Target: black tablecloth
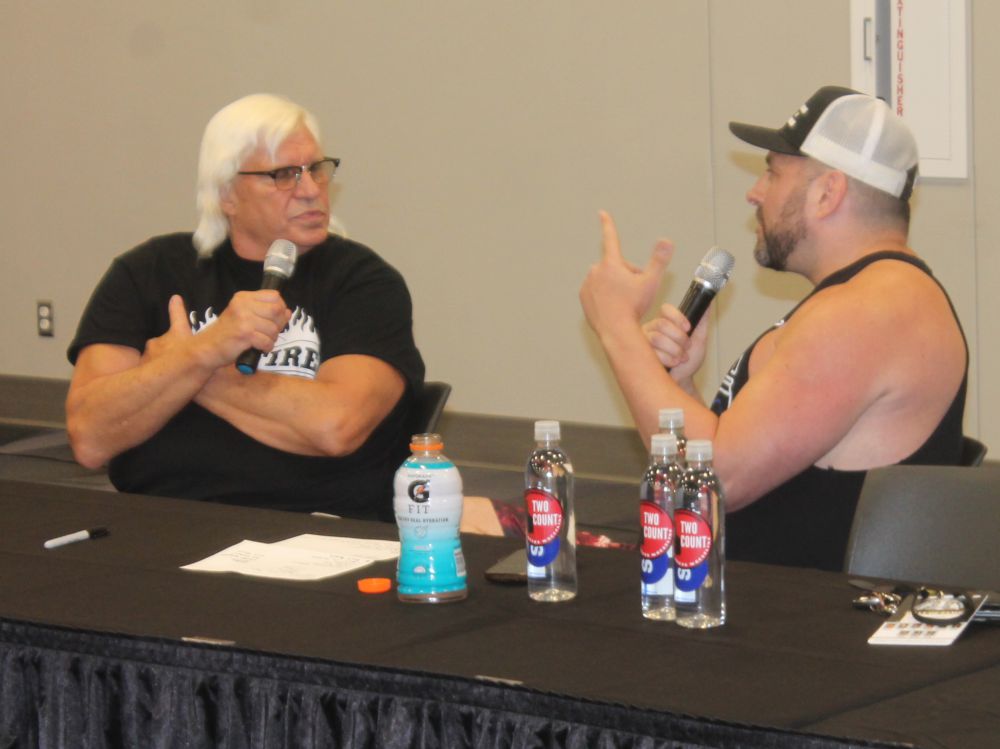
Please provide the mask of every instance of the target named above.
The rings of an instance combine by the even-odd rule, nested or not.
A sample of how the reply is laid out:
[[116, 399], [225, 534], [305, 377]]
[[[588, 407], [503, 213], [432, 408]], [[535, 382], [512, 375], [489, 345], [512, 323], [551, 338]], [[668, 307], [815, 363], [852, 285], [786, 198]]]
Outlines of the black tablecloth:
[[[394, 576], [394, 562], [377, 563], [361, 572], [307, 584], [179, 569], [245, 538], [269, 543], [305, 532], [394, 539], [394, 526], [0, 480], [0, 651], [4, 660], [0, 686], [0, 733], [30, 738], [30, 722], [75, 736], [96, 735], [86, 746], [153, 746], [133, 738], [155, 729], [164, 746], [285, 746], [392, 745], [387, 736], [403, 746], [865, 746], [891, 740], [929, 746], [994, 746], [987, 739], [1000, 732], [1000, 630], [976, 624], [948, 648], [873, 647], [865, 641], [881, 621], [849, 605], [855, 593], [842, 574], [734, 563], [727, 570], [729, 624], [705, 633], [643, 620], [639, 612], [638, 560], [633, 553], [580, 548], [580, 593], [573, 602], [555, 605], [530, 602], [523, 588], [489, 584], [481, 572], [516, 545], [510, 540], [468, 536], [462, 538], [470, 572], [470, 599], [454, 605], [403, 605], [391, 594], [364, 597], [354, 586], [358, 576]], [[69, 531], [106, 525], [111, 536], [46, 551], [41, 542]], [[173, 735], [183, 714], [204, 743]], [[233, 642], [219, 648], [183, 642], [191, 637]]]

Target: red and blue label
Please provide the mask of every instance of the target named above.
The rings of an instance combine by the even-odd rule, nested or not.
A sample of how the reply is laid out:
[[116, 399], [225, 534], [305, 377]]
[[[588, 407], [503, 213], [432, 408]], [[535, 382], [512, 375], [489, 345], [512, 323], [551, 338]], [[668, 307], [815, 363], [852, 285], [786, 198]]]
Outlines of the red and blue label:
[[563, 523], [563, 509], [560, 502], [549, 493], [536, 489], [529, 489], [524, 492], [527, 529], [527, 554], [529, 564], [538, 567], [544, 567], [554, 562], [558, 556], [560, 548], [560, 533]]
[[669, 513], [664, 509], [653, 502], [644, 501], [640, 502], [640, 517], [642, 532], [642, 542], [640, 546], [642, 582], [648, 585], [655, 584], [664, 578], [670, 571], [670, 552], [674, 538], [674, 527]]
[[699, 515], [689, 510], [678, 509], [674, 517], [677, 536], [677, 548], [675, 557], [676, 573], [676, 585], [679, 590], [688, 592], [696, 590], [702, 586], [708, 574], [708, 557], [713, 546], [711, 526]]

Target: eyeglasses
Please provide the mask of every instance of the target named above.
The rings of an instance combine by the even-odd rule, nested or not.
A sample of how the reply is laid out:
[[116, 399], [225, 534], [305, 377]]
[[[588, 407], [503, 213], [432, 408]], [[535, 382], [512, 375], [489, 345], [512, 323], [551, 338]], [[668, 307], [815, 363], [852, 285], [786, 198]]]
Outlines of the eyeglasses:
[[340, 159], [327, 157], [308, 165], [281, 167], [273, 170], [261, 171], [238, 171], [237, 175], [264, 176], [271, 177], [277, 190], [290, 190], [295, 188], [300, 182], [303, 174], [307, 169], [314, 182], [318, 185], [324, 185], [330, 182], [340, 164]]

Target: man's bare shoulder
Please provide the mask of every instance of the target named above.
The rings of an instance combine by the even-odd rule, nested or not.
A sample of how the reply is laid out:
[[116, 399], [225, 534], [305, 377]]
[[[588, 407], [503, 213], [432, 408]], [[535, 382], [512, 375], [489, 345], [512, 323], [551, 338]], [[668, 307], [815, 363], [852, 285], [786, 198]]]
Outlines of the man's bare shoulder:
[[938, 325], [950, 329], [956, 329], [954, 316], [944, 291], [928, 273], [910, 263], [890, 259], [872, 263], [846, 281], [823, 289], [807, 301], [791, 320], [810, 328], [827, 328], [886, 333], [894, 337], [906, 337], [910, 334], [921, 335], [921, 331], [915, 329], [917, 323]]
[[813, 429], [820, 423], [830, 426], [825, 453], [815, 464], [844, 469], [858, 469], [897, 461], [912, 453], [931, 433], [954, 398], [965, 372], [966, 352], [962, 334], [944, 292], [926, 272], [905, 262], [874, 262], [846, 282], [823, 289], [808, 299], [784, 325], [762, 340], [751, 361], [751, 384], [756, 376], [772, 398], [793, 400], [808, 416]]
[[870, 265], [845, 282], [822, 289], [803, 304], [761, 351], [756, 363], [760, 365], [774, 357], [785, 365], [803, 369], [818, 383], [832, 379], [851, 382], [853, 387], [884, 393], [915, 379], [923, 382], [928, 374], [938, 374], [952, 383], [964, 369], [965, 351], [960, 329], [943, 290], [926, 272], [908, 263], [897, 261], [879, 261]]

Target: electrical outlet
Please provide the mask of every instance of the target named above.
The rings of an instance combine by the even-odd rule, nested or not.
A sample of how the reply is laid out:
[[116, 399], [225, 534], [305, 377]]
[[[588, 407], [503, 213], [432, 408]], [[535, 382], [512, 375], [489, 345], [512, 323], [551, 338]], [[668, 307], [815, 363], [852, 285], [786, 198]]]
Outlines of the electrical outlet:
[[53, 305], [52, 301], [44, 300], [40, 300], [36, 302], [37, 320], [37, 332], [39, 336], [46, 337], [50, 337], [54, 336], [54, 324]]

